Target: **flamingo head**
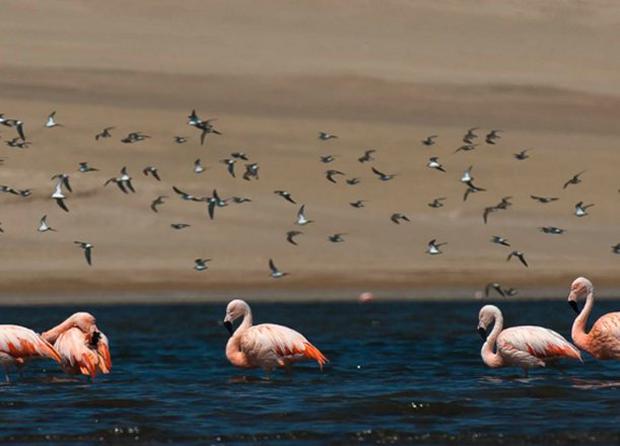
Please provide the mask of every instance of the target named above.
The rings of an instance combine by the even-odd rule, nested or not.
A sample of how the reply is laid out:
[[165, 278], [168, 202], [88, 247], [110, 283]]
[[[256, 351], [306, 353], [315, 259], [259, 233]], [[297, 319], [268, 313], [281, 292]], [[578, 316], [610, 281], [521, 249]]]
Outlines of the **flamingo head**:
[[79, 329], [85, 333], [91, 334], [97, 331], [96, 321], [95, 317], [91, 314], [86, 312], [79, 312], [73, 314], [69, 319], [70, 325]]
[[477, 328], [477, 332], [478, 332], [483, 341], [486, 341], [488, 328], [495, 320], [497, 315], [500, 311], [496, 306], [490, 305], [486, 305], [482, 307], [479, 313], [479, 323]]
[[593, 287], [592, 282], [588, 279], [584, 277], [579, 277], [573, 281], [570, 288], [570, 292], [568, 298], [568, 302], [572, 309], [578, 314], [580, 313], [578, 305], [578, 299], [587, 295], [593, 292]]
[[248, 313], [250, 309], [248, 304], [244, 300], [236, 299], [228, 303], [226, 310], [226, 314], [223, 323], [226, 328], [232, 336], [233, 330], [233, 322], [240, 317], [244, 316]]

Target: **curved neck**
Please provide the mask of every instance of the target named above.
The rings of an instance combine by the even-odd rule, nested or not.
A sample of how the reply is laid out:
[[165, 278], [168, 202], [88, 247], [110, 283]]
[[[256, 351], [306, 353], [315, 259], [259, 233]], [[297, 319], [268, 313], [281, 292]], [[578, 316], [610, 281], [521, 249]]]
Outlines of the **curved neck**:
[[501, 356], [493, 351], [497, 338], [502, 330], [503, 328], [503, 315], [499, 311], [494, 314], [494, 324], [493, 329], [482, 346], [481, 353], [482, 358], [486, 365], [493, 368], [499, 367], [503, 365], [503, 360]]
[[252, 314], [249, 306], [244, 313], [242, 322], [229, 339], [226, 345], [226, 349], [225, 353], [227, 358], [234, 366], [241, 367], [249, 367], [250, 365], [246, 354], [240, 349], [241, 338], [246, 330], [252, 326], [253, 322]]
[[594, 303], [594, 291], [590, 290], [587, 296], [585, 305], [581, 312], [576, 317], [572, 326], [571, 332], [571, 336], [576, 345], [586, 351], [585, 345], [587, 344], [588, 335], [585, 331], [587, 322], [592, 310]]
[[53, 344], [60, 335], [64, 332], [72, 328], [73, 324], [69, 318], [58, 325], [43, 333], [41, 335], [45, 340]]

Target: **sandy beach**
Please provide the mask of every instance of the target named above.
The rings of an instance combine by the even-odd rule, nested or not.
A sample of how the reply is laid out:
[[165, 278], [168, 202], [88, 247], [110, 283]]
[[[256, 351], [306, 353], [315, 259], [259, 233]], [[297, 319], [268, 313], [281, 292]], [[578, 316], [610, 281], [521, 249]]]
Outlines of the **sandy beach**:
[[[376, 2], [266, 2], [140, 1], [131, 2], [51, 1], [7, 1], [0, 17], [0, 113], [24, 120], [31, 148], [16, 151], [3, 143], [13, 137], [14, 129], [0, 127], [0, 184], [34, 190], [30, 198], [1, 194], [0, 303], [117, 302], [223, 300], [233, 295], [258, 299], [352, 299], [367, 289], [384, 298], [471, 298], [491, 280], [521, 290], [516, 298], [565, 297], [571, 279], [584, 274], [593, 280], [601, 297], [618, 297], [620, 258], [610, 248], [620, 241], [620, 179], [617, 172], [620, 111], [619, 5], [608, 0], [582, 3], [519, 1], [387, 1], [378, 15]], [[170, 188], [174, 185], [196, 195], [210, 195], [215, 187], [222, 197], [245, 196], [253, 202], [218, 208], [216, 218], [209, 221], [206, 204], [181, 201]], [[244, 151], [261, 166], [259, 181], [230, 177], [221, 161], [234, 151]], [[468, 127], [504, 130], [496, 145], [481, 144], [475, 151], [454, 153]], [[272, 194], [275, 189], [287, 189], [315, 222], [303, 228], [298, 247], [286, 243], [286, 232], [293, 229], [298, 207]], [[203, 118], [214, 118], [222, 136], [210, 135], [204, 147], [186, 117], [194, 107]], [[74, 193], [68, 194], [66, 214], [50, 198], [54, 184], [49, 177], [60, 172], [70, 174]], [[127, 165], [137, 191], [127, 195], [103, 183]], [[505, 259], [511, 250], [488, 242], [492, 235], [502, 235], [528, 256], [529, 268]], [[366, 149], [377, 149], [374, 167], [397, 177], [382, 183], [358, 158]], [[464, 199], [460, 175], [470, 164], [477, 184], [487, 190]], [[331, 167], [361, 179], [357, 186], [325, 181], [323, 172]], [[513, 207], [482, 220], [482, 212], [505, 196], [512, 196]], [[74, 239], [93, 243], [93, 267], [88, 266]], [[429, 239], [447, 242], [442, 256], [424, 254]], [[119, 139], [138, 129], [152, 138], [133, 144], [122, 144]], [[291, 275], [276, 281], [269, 276], [268, 258]], [[596, 203], [586, 218], [573, 216], [575, 202]], [[53, 109], [64, 127], [44, 129], [45, 118]], [[562, 236], [545, 235], [537, 228], [551, 224], [567, 230]], [[38, 221], [43, 214], [58, 232], [37, 233]], [[446, 174], [425, 167], [429, 156], [439, 156]], [[169, 196], [158, 215], [148, 206], [157, 195]], [[112, 138], [96, 142], [93, 136], [106, 126], [114, 126]], [[147, 165], [158, 166], [163, 181], [141, 175]], [[585, 169], [582, 184], [561, 188], [569, 177]], [[396, 225], [389, 220], [393, 212], [407, 213], [412, 222]], [[213, 259], [204, 273], [192, 270], [197, 257]], [[84, 160], [101, 171], [81, 175], [76, 168]], [[532, 194], [561, 198], [545, 206], [529, 198]], [[327, 235], [345, 232], [345, 243], [329, 244]], [[434, 209], [426, 205], [436, 197], [447, 197], [444, 208]], [[431, 133], [439, 135], [435, 146], [426, 147], [419, 142]], [[337, 140], [319, 141], [319, 130], [338, 134]], [[528, 148], [531, 158], [517, 162], [512, 154]], [[197, 157], [207, 169], [199, 176], [191, 171]], [[367, 207], [357, 210], [347, 203], [367, 199]], [[337, 160], [326, 166], [318, 158], [332, 153]], [[171, 230], [170, 223], [190, 223], [184, 231]], [[174, 135], [190, 137], [186, 144], [174, 144]]]

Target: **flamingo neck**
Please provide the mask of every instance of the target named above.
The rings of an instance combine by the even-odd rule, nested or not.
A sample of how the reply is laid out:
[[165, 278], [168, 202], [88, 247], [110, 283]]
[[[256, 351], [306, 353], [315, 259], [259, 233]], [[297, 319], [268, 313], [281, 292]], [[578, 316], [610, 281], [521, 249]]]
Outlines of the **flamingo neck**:
[[585, 305], [581, 312], [576, 317], [572, 326], [571, 332], [571, 336], [576, 345], [582, 349], [587, 350], [586, 348], [589, 340], [588, 335], [585, 330], [590, 315], [594, 304], [594, 291], [590, 290], [587, 296]]
[[501, 367], [503, 364], [503, 360], [501, 356], [493, 350], [496, 343], [496, 340], [503, 328], [503, 317], [500, 311], [494, 314], [494, 325], [492, 330], [482, 347], [481, 354], [483, 360], [486, 365], [492, 368]]
[[251, 310], [248, 307], [244, 313], [242, 322], [229, 339], [226, 346], [226, 357], [231, 363], [233, 365], [237, 367], [250, 367], [251, 365], [248, 360], [247, 356], [241, 349], [240, 342], [241, 344], [241, 339], [245, 332], [251, 327], [253, 323]]
[[43, 333], [41, 335], [45, 340], [52, 344], [53, 344], [60, 335], [73, 327], [73, 323], [69, 318], [58, 325]]

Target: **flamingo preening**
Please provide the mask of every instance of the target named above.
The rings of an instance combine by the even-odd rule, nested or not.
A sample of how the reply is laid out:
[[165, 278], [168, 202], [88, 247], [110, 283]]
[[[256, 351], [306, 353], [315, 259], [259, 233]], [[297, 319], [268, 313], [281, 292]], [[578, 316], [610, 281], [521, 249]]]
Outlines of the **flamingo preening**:
[[12, 366], [23, 366], [27, 360], [35, 358], [49, 358], [59, 363], [61, 362], [61, 357], [51, 344], [33, 331], [25, 327], [14, 325], [0, 325], [0, 363], [3, 367], [5, 372], [6, 381], [10, 382], [8, 374], [8, 368]]
[[[540, 326], [520, 326], [503, 329], [503, 317], [501, 311], [496, 306], [486, 305], [479, 311], [479, 323], [477, 329], [484, 341], [481, 351], [481, 356], [485, 364], [492, 368], [511, 366], [522, 368], [527, 376], [528, 369], [538, 367], [545, 367], [548, 361], [558, 359], [563, 357], [581, 360], [580, 352], [569, 342], [555, 331]], [[493, 329], [487, 337], [487, 328], [493, 323]]]
[[[583, 277], [579, 277], [572, 282], [568, 298], [568, 302], [573, 309], [578, 314], [572, 326], [571, 335], [574, 343], [581, 349], [591, 354], [594, 358], [602, 360], [613, 359], [620, 359], [620, 312], [614, 312], [603, 315], [594, 323], [589, 333], [585, 332], [587, 321], [592, 311], [594, 303], [594, 289], [591, 281]], [[578, 305], [578, 299], [586, 295], [586, 301], [584, 306], [580, 311]]]
[[[253, 326], [252, 312], [249, 306], [245, 301], [237, 299], [230, 302], [227, 307], [224, 322], [225, 327], [229, 330], [231, 336], [226, 345], [226, 356], [233, 366], [244, 368], [261, 368], [268, 374], [276, 367], [287, 367], [295, 362], [303, 360], [316, 360], [322, 370], [324, 364], [328, 361], [326, 357], [300, 333], [287, 327], [274, 324], [261, 324]], [[237, 329], [233, 331], [233, 322], [240, 317], [244, 318]]]
[[93, 378], [99, 373], [106, 374], [110, 372], [112, 365], [108, 339], [97, 327], [95, 316], [85, 312], [79, 312], [74, 314], [57, 326], [43, 333], [42, 337], [47, 341], [53, 344], [61, 359], [61, 366], [66, 373], [87, 375]]

